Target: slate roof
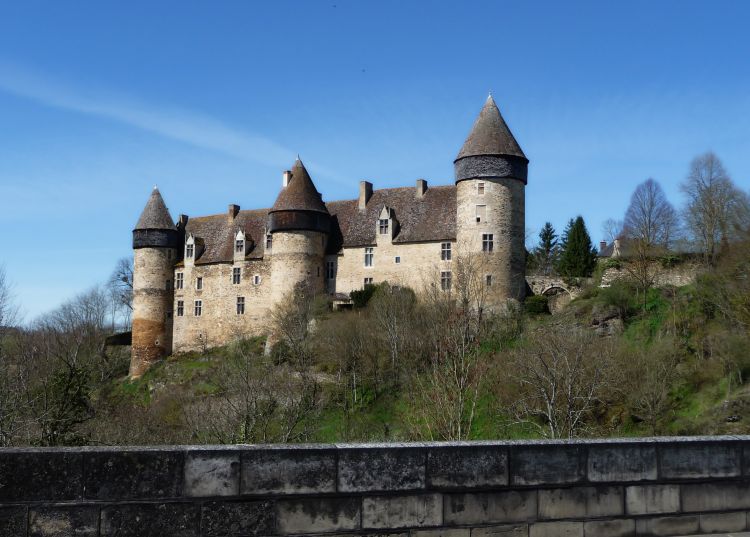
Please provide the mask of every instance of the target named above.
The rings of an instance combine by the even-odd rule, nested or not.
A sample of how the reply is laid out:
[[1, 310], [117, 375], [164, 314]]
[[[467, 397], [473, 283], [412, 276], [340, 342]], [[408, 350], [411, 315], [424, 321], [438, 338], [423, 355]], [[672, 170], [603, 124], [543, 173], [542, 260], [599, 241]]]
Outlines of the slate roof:
[[147, 203], [135, 227], [135, 230], [145, 230], [149, 229], [170, 230], [176, 229], [174, 222], [157, 187], [154, 187]]
[[526, 159], [525, 155], [504, 120], [491, 94], [487, 99], [474, 124], [470, 133], [455, 160], [470, 156], [489, 155], [503, 155], [520, 157]]
[[288, 185], [282, 189], [269, 212], [288, 211], [310, 211], [324, 213], [328, 212], [320, 194], [317, 190], [309, 174], [301, 161], [298, 157], [291, 171], [292, 175]]
[[[421, 198], [417, 198], [415, 187], [408, 187], [374, 190], [364, 212], [358, 210], [358, 199], [329, 202], [322, 207], [332, 215], [332, 228], [327, 253], [336, 254], [344, 247], [359, 247], [375, 244], [377, 219], [384, 205], [389, 207], [398, 223], [397, 234], [394, 238], [394, 243], [400, 243], [456, 240], [456, 186], [430, 186]], [[246, 259], [263, 259], [265, 244], [265, 237], [268, 215], [273, 209], [241, 210], [232, 221], [226, 213], [188, 219], [186, 232], [204, 240], [205, 250], [195, 261], [196, 265], [233, 261], [234, 239], [237, 229], [243, 229], [247, 240], [252, 240], [252, 246]]]

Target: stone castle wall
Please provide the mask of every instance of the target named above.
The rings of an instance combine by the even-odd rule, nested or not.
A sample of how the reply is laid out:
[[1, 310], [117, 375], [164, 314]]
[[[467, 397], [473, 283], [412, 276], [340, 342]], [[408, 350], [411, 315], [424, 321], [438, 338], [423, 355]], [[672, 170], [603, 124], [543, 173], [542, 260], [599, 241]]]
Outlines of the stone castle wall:
[[[705, 271], [705, 267], [700, 261], [687, 260], [671, 267], [663, 267], [660, 261], [656, 260], [649, 264], [649, 274], [653, 275], [655, 287], [659, 287], [670, 286], [679, 287], [695, 283], [697, 276]], [[615, 281], [628, 279], [630, 276], [627, 270], [623, 268], [609, 267], [602, 273], [601, 287], [608, 287]], [[628, 263], [626, 259], [623, 259], [622, 264]]]
[[155, 361], [163, 357], [172, 350], [172, 322], [169, 313], [172, 300], [171, 281], [173, 277], [173, 266], [176, 254], [175, 249], [149, 247], [134, 250], [133, 297], [132, 346], [132, 357], [130, 371], [130, 377], [139, 377]]
[[467, 442], [451, 443], [167, 447], [157, 448], [74, 448], [0, 449], [0, 535], [19, 537], [74, 535], [94, 537], [194, 537], [315, 535], [319, 536], [462, 537], [629, 537], [678, 536], [746, 532], [750, 505], [750, 437], [699, 437], [572, 441]]
[[[272, 287], [271, 264], [268, 260], [252, 260], [229, 263], [193, 266], [189, 265], [175, 269], [175, 274], [183, 273], [183, 289], [176, 289], [174, 293], [173, 318], [174, 329], [173, 352], [184, 352], [222, 345], [241, 337], [265, 334], [269, 328], [268, 315], [272, 303]], [[239, 296], [245, 297], [245, 313], [241, 315], [237, 314], [236, 303]], [[232, 284], [233, 268], [241, 268], [241, 284]], [[195, 316], [195, 300], [202, 300], [202, 316]], [[177, 316], [177, 304], [178, 300], [183, 300], [184, 308], [183, 316]], [[196, 280], [199, 276], [203, 278], [203, 290], [196, 290]], [[260, 276], [260, 284], [254, 284], [254, 275]]]
[[[499, 304], [510, 298], [523, 299], [525, 290], [525, 185], [521, 181], [513, 179], [482, 179], [457, 182], [457, 245], [460, 252], [474, 253], [482, 252], [482, 233], [492, 233], [494, 237], [493, 253], [486, 255], [486, 274], [492, 274], [493, 290], [488, 299], [490, 303]], [[481, 222], [476, 221], [477, 205], [486, 205], [486, 218]], [[484, 194], [478, 194], [477, 185], [480, 181], [484, 183]]]

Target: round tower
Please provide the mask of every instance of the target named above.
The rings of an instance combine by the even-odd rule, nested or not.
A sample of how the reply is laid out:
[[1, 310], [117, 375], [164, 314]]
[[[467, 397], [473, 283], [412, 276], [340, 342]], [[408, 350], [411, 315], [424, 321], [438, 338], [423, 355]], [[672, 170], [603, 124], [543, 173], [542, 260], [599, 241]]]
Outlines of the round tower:
[[285, 175], [285, 183], [276, 201], [270, 210], [268, 223], [269, 231], [272, 235], [271, 262], [273, 303], [277, 303], [293, 291], [298, 284], [304, 284], [313, 294], [324, 291], [324, 257], [330, 226], [330, 215], [309, 174], [298, 157], [291, 172]]
[[525, 294], [525, 188], [527, 181], [528, 160], [502, 117], [494, 100], [490, 94], [469, 135], [454, 162], [457, 203], [456, 238], [456, 249], [459, 256], [470, 256], [479, 260], [475, 265], [487, 288], [487, 303], [497, 305], [510, 298], [520, 300]]
[[133, 247], [134, 251], [133, 280], [132, 352], [129, 376], [137, 379], [149, 368], [151, 364], [171, 352], [173, 287], [174, 265], [177, 259], [178, 232], [158, 189], [155, 187], [133, 231]]

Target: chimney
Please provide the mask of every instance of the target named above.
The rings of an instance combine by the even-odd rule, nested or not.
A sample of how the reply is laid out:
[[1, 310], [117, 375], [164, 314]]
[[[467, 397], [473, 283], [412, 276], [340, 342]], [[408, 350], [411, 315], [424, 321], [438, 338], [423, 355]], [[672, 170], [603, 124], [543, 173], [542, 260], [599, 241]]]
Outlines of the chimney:
[[183, 230], [184, 230], [187, 224], [189, 218], [188, 215], [182, 214], [180, 214], [178, 218], [178, 222], [177, 227]]
[[285, 188], [287, 187], [292, 176], [292, 172], [289, 170], [287, 170], [283, 172], [282, 183], [282, 187]]
[[373, 187], [372, 183], [365, 181], [360, 181], [359, 200], [358, 206], [360, 211], [364, 211], [366, 209], [366, 205], [372, 195]]
[[599, 248], [599, 252], [601, 253], [607, 246], [607, 242], [605, 241], [600, 241]]
[[228, 207], [228, 216], [230, 223], [236, 217], [240, 210], [240, 206], [235, 204], [229, 204]]
[[423, 197], [426, 192], [428, 188], [427, 181], [424, 179], [417, 179], [416, 184], [416, 194], [417, 198], [419, 198]]

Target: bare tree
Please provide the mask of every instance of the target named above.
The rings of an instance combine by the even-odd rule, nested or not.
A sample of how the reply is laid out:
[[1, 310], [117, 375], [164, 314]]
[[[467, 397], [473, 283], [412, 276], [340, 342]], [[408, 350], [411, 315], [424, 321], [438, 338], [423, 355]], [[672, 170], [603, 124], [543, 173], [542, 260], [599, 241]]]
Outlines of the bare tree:
[[602, 227], [602, 231], [604, 239], [607, 243], [613, 243], [615, 239], [621, 238], [623, 234], [624, 224], [622, 220], [618, 220], [610, 218], [603, 222]]
[[659, 247], [665, 250], [669, 249], [670, 243], [675, 237], [678, 224], [678, 218], [675, 209], [667, 199], [659, 183], [650, 178], [637, 186], [631, 197], [630, 203], [626, 211], [624, 223], [624, 231], [629, 239], [641, 241], [648, 247]]
[[528, 341], [526, 345], [509, 353], [507, 366], [511, 381], [515, 384], [518, 391], [510, 407], [517, 420], [535, 428], [544, 436], [550, 438], [570, 438], [579, 436], [587, 431], [593, 421], [593, 412], [610, 385], [611, 379], [609, 373], [611, 368], [613, 352], [610, 342], [596, 339], [595, 335], [582, 331], [573, 332], [568, 328], [559, 327], [548, 330]]
[[377, 324], [386, 343], [390, 357], [392, 372], [398, 371], [399, 360], [405, 350], [414, 341], [412, 317], [416, 304], [416, 296], [410, 289], [394, 286], [384, 283], [378, 289], [370, 302], [370, 306], [374, 320]]
[[7, 277], [4, 267], [0, 264], [0, 360], [3, 356], [6, 339], [15, 327], [18, 320], [19, 312], [12, 289], [12, 287]]
[[107, 283], [107, 287], [112, 303], [113, 310], [112, 315], [113, 327], [118, 314], [121, 315], [126, 325], [129, 325], [132, 312], [133, 282], [133, 261], [132, 257], [123, 257], [118, 260], [114, 269]]
[[694, 159], [691, 164], [689, 173], [681, 188], [687, 199], [685, 211], [685, 220], [694, 240], [699, 244], [708, 263], [714, 264], [723, 245], [727, 244], [746, 228], [750, 219], [750, 203], [746, 194], [736, 188], [718, 157], [714, 153], [709, 152]]

